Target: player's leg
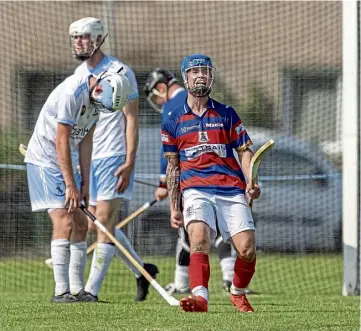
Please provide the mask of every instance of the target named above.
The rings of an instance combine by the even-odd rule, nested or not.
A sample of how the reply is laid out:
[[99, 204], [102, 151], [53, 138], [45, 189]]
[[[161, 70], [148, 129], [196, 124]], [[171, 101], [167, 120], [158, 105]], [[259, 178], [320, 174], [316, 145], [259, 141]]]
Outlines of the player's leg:
[[[121, 202], [120, 198], [131, 199], [134, 179], [133, 175], [129, 185], [125, 192], [119, 193], [115, 191], [117, 180], [114, 174], [119, 167], [125, 162], [125, 157], [121, 156], [113, 157], [95, 160], [92, 161], [90, 188], [90, 204], [96, 207], [96, 215], [99, 220], [104, 223], [109, 231], [114, 234], [117, 240], [125, 247], [135, 260], [140, 264], [154, 277], [159, 270], [153, 264], [145, 264], [134, 250], [128, 239], [121, 230], [115, 229], [115, 224], [118, 218], [119, 207]], [[149, 287], [149, 283], [120, 251], [114, 247], [100, 231], [98, 241], [99, 248], [94, 250], [90, 276], [86, 288], [91, 293], [96, 296], [100, 288], [102, 282], [109, 267], [110, 261], [109, 257], [111, 252], [121, 258], [136, 275], [138, 291], [136, 299], [138, 301], [145, 300]], [[102, 237], [109, 242], [99, 241]], [[102, 256], [100, 260], [98, 253]], [[103, 258], [106, 253], [107, 258]]]
[[231, 241], [237, 253], [237, 256], [234, 267], [234, 275], [232, 283], [230, 296], [232, 304], [241, 312], [254, 312], [246, 297], [246, 290], [255, 272], [256, 259], [255, 238], [255, 229], [251, 211], [243, 195], [232, 197], [217, 197], [216, 209], [219, 228], [223, 238], [227, 241]]
[[[100, 288], [104, 280], [107, 270], [109, 269], [110, 263], [115, 253], [115, 246], [103, 232], [97, 229], [97, 246], [94, 251], [89, 276], [85, 288], [85, 292], [90, 293], [95, 298], [97, 298]], [[96, 208], [92, 207], [89, 208], [92, 213], [95, 213], [96, 218], [106, 227], [108, 231], [114, 235], [114, 229], [118, 210], [120, 203], [120, 199], [113, 199], [108, 201], [98, 201]]]
[[222, 275], [223, 288], [226, 292], [230, 292], [230, 288], [232, 284], [232, 280], [234, 275], [234, 266], [236, 258], [236, 253], [231, 244], [224, 242], [222, 236], [218, 235], [215, 241], [214, 245], [216, 249], [221, 269]]
[[208, 309], [208, 285], [210, 274], [209, 254], [211, 241], [216, 235], [216, 222], [215, 213], [211, 196], [196, 190], [188, 190], [184, 192], [184, 225], [189, 235], [190, 247], [190, 256], [189, 273], [190, 287], [192, 295], [181, 300], [180, 305], [183, 310], [189, 312], [206, 312]]
[[174, 282], [167, 285], [165, 288], [169, 294], [181, 293], [182, 294], [189, 292], [189, 279], [188, 268], [190, 261], [190, 256], [189, 237], [187, 233], [184, 228], [179, 228], [179, 235], [177, 240], [176, 251], [176, 265], [174, 278]]
[[51, 245], [51, 255], [53, 262], [53, 269], [55, 284], [54, 294], [51, 301], [57, 303], [65, 303], [72, 299], [70, 295], [69, 269], [70, 261], [70, 241], [72, 226], [72, 215], [68, 213], [66, 209], [62, 208], [53, 209], [48, 213], [52, 221], [53, 231]]
[[237, 256], [234, 269], [234, 276], [231, 288], [231, 302], [241, 312], [254, 312], [246, 297], [247, 290], [250, 282], [255, 272], [256, 261], [255, 244], [255, 230], [248, 230], [237, 233], [232, 238], [232, 242], [237, 252]]
[[69, 275], [70, 251], [70, 241], [72, 226], [72, 215], [67, 212], [64, 208], [65, 196], [65, 187], [63, 178], [60, 171], [52, 168], [48, 168], [28, 163], [27, 168], [28, 187], [32, 210], [34, 212], [39, 211], [48, 210], [50, 218], [53, 224], [53, 231], [51, 245], [51, 253], [54, 267], [53, 269], [55, 284], [54, 294], [51, 301], [57, 303], [63, 303], [74, 302], [77, 300], [70, 294]]

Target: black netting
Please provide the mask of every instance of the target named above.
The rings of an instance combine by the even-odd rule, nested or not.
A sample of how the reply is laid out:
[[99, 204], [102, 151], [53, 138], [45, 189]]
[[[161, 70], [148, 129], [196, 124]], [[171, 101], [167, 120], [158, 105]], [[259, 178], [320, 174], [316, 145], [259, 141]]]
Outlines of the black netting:
[[[31, 213], [27, 189], [26, 172], [12, 165], [24, 165], [17, 150], [19, 143], [27, 143], [42, 105], [53, 88], [71, 74], [79, 63], [72, 57], [68, 42], [68, 26], [79, 17], [94, 16], [101, 18], [110, 34], [103, 48], [132, 67], [136, 74], [140, 92], [140, 142], [135, 177], [158, 185], [160, 139], [159, 135], [160, 117], [146, 102], [142, 90], [149, 71], [160, 66], [169, 68], [179, 74], [182, 57], [194, 53], [205, 53], [211, 56], [217, 68], [214, 98], [232, 105], [240, 114], [256, 147], [272, 137], [276, 143], [274, 150], [266, 155], [260, 168], [260, 178], [263, 194], [259, 201], [254, 201], [254, 216], [257, 228], [258, 270], [251, 287], [262, 293], [340, 293], [342, 278], [341, 233], [342, 192], [341, 188], [342, 172], [340, 144], [341, 84], [341, 2], [215, 2], [211, 1], [189, 2], [172, 1], [168, 2], [105, 1], [101, 2], [2, 2], [0, 17], [2, 29], [1, 93], [0, 170], [0, 257], [6, 266], [0, 272], [1, 288], [4, 292], [7, 282], [26, 290], [51, 288], [53, 280], [41, 262], [50, 255], [51, 224], [46, 213]], [[127, 226], [126, 231], [137, 252], [147, 261], [158, 262], [163, 267], [160, 282], [164, 285], [173, 280], [177, 232], [169, 227], [168, 200], [155, 205]], [[122, 208], [121, 219], [154, 197], [154, 188], [136, 183], [132, 202]], [[118, 269], [110, 273], [102, 291], [111, 291], [119, 286], [119, 277], [129, 280], [134, 276], [124, 267], [119, 275]], [[20, 264], [27, 266], [25, 279], [15, 273]], [[211, 291], [221, 291], [221, 283], [211, 282]], [[282, 289], [275, 282], [275, 278], [282, 279]], [[218, 263], [212, 259], [217, 277]], [[130, 291], [135, 291], [132, 279], [129, 284]], [[327, 274], [331, 281], [325, 282], [323, 276]], [[41, 277], [40, 286], [33, 280]]]

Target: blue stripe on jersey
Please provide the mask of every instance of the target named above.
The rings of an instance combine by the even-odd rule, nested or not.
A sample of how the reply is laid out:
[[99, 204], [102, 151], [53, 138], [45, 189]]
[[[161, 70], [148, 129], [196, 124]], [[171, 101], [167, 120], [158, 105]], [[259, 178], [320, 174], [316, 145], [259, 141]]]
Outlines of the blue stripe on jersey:
[[164, 156], [163, 151], [163, 147], [161, 144], [160, 149], [160, 175], [166, 175], [166, 171], [168, 163], [168, 161]]
[[88, 89], [88, 85], [85, 81], [85, 83], [83, 83], [76, 88], [73, 94], [76, 99], [82, 91], [86, 89]]
[[189, 170], [182, 170], [181, 173], [181, 180], [186, 180], [194, 177], [205, 178], [217, 174], [232, 175], [230, 176], [241, 177], [244, 181], [244, 177], [242, 172], [240, 169], [236, 171], [225, 165], [213, 165], [206, 168], [202, 168], [202, 172], [193, 169]]
[[74, 125], [74, 121], [67, 120], [63, 119], [57, 118], [57, 122], [60, 123], [70, 125]]
[[139, 98], [139, 93], [135, 93], [137, 92], [134, 93], [129, 95], [128, 99], [131, 100]]
[[99, 68], [101, 68], [106, 65], [110, 62], [110, 59], [108, 55], [105, 55], [101, 62], [100, 62], [92, 69], [88, 67], [90, 66], [87, 66], [88, 71], [91, 73], [98, 72], [99, 70]]

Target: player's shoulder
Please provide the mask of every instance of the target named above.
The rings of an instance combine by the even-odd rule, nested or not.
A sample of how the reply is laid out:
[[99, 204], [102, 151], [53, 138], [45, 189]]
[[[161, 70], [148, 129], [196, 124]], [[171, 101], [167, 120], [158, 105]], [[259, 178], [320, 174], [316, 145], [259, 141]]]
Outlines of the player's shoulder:
[[88, 82], [89, 76], [89, 74], [81, 75], [73, 74], [65, 79], [61, 84], [60, 88], [61, 88], [64, 94], [68, 94], [78, 96], [81, 91], [88, 90], [89, 88]]
[[178, 92], [174, 97], [170, 99], [163, 105], [162, 109], [162, 113], [167, 117], [171, 115], [175, 110], [179, 108], [183, 108], [186, 101], [187, 97], [188, 94], [186, 90], [181, 90], [183, 91]]
[[167, 116], [169, 121], [174, 123], [174, 124], [178, 123], [178, 122], [182, 116], [186, 113], [185, 110], [185, 100], [187, 99], [184, 99], [183, 102], [180, 102], [176, 104], [174, 104], [172, 108], [164, 109], [163, 108], [163, 112], [166, 112]]
[[107, 57], [108, 66], [107, 70], [111, 72], [118, 72], [121, 68], [121, 73], [122, 73], [127, 76], [130, 75], [134, 75], [134, 72], [131, 67], [123, 62], [119, 59], [115, 57], [110, 55], [106, 55]]
[[232, 116], [235, 111], [233, 107], [227, 104], [222, 103], [216, 100], [211, 98], [210, 101], [211, 104], [213, 109], [214, 109], [223, 117], [228, 117]]
[[79, 65], [78, 65], [74, 71], [74, 74], [77, 75], [81, 76], [87, 73], [88, 73], [88, 69], [86, 61], [83, 62]]

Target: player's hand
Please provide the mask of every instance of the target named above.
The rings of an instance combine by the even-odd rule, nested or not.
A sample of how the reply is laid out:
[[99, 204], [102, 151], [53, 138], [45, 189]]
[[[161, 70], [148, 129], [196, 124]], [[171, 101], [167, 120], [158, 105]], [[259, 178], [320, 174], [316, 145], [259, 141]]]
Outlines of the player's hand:
[[162, 187], [158, 187], [155, 191], [155, 197], [157, 201], [161, 201], [167, 197], [168, 195], [168, 191], [167, 189]]
[[252, 187], [251, 185], [247, 185], [246, 190], [246, 195], [247, 201], [258, 199], [261, 193], [261, 190], [258, 184], [256, 184]]
[[183, 227], [183, 216], [181, 212], [182, 211], [176, 210], [175, 211], [171, 211], [171, 227], [178, 229], [182, 227]]
[[124, 164], [120, 166], [114, 175], [118, 177], [119, 177], [116, 187], [117, 190], [121, 193], [125, 191], [129, 184], [131, 175], [133, 170], [133, 165]]
[[68, 208], [68, 213], [72, 213], [75, 209], [80, 207], [80, 197], [81, 199], [80, 193], [76, 187], [76, 185], [67, 185], [66, 190], [66, 196], [65, 203], [65, 207]]

